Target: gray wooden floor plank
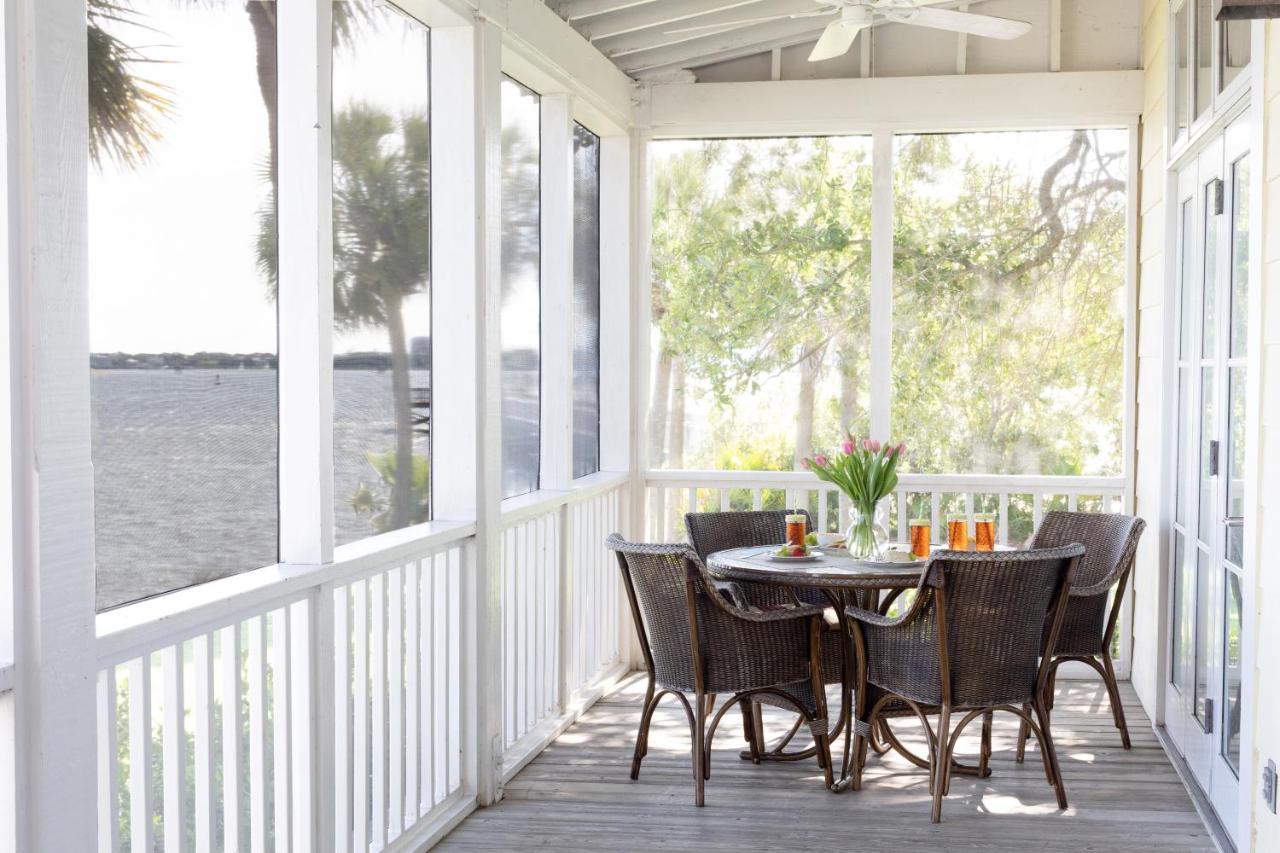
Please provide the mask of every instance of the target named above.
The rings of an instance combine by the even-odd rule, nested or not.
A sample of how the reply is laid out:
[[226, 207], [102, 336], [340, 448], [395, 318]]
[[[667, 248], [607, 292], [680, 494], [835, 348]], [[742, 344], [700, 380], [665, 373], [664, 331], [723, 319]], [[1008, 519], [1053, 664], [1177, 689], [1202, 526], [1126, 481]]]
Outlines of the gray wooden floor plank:
[[[642, 676], [631, 676], [620, 683], [508, 784], [502, 802], [472, 814], [440, 844], [442, 850], [695, 850], [706, 853], [747, 849], [898, 851], [906, 850], [987, 851], [1212, 851], [1213, 845], [1128, 684], [1121, 686], [1134, 749], [1122, 750], [1101, 685], [1090, 682], [1061, 682], [1058, 687], [1053, 725], [1071, 808], [1058, 812], [1033, 743], [1023, 765], [1013, 760], [1017, 720], [997, 717], [990, 779], [954, 776], [940, 826], [930, 823], [926, 773], [895, 755], [870, 759], [863, 791], [834, 795], [825, 790], [814, 762], [756, 765], [737, 759], [743, 744], [740, 716], [730, 711], [717, 734], [705, 808], [694, 807], [687, 723], [676, 705], [664, 705], [654, 718], [649, 751], [637, 782], [627, 778], [644, 686]], [[919, 730], [905, 721], [895, 726], [913, 749], [923, 748]], [[962, 754], [976, 753], [978, 728], [975, 724], [959, 741]], [[787, 716], [770, 708], [766, 726], [777, 733]]]

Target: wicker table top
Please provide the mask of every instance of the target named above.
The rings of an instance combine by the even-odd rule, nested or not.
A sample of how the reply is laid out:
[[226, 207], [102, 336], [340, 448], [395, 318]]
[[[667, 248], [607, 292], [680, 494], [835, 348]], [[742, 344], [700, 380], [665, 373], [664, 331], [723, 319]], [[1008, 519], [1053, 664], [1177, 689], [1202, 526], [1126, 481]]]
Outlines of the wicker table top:
[[854, 559], [841, 549], [826, 550], [823, 557], [814, 562], [781, 562], [769, 560], [769, 556], [778, 546], [729, 549], [709, 554], [706, 565], [710, 573], [719, 579], [781, 584], [801, 587], [839, 589], [884, 589], [911, 588], [918, 584], [923, 568], [922, 564], [893, 565]]

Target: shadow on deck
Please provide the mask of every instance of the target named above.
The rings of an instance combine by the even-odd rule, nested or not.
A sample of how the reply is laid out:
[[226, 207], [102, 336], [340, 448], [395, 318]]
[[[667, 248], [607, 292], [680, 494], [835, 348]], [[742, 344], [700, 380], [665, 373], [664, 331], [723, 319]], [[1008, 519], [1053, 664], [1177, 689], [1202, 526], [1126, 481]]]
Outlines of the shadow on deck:
[[[1014, 763], [1015, 718], [997, 715], [990, 779], [954, 776], [940, 826], [930, 824], [927, 774], [894, 754], [869, 760], [863, 791], [835, 795], [823, 790], [821, 774], [812, 761], [756, 766], [737, 757], [743, 745], [740, 715], [730, 711], [717, 735], [704, 808], [694, 807], [687, 723], [676, 703], [666, 700], [654, 720], [649, 751], [637, 782], [627, 775], [644, 687], [643, 676], [632, 674], [506, 785], [503, 802], [470, 815], [441, 845], [442, 850], [622, 850], [655, 849], [726, 851], [746, 849], [834, 850], [1063, 851], [1214, 850], [1214, 846], [1129, 685], [1121, 684], [1134, 747], [1128, 753], [1120, 747], [1101, 684], [1060, 681], [1053, 725], [1071, 808], [1059, 813], [1033, 744], [1023, 765]], [[960, 757], [976, 755], [976, 723], [961, 740]], [[895, 727], [913, 747], [919, 748], [918, 727], [899, 720]], [[769, 733], [779, 735], [784, 717], [773, 712]]]

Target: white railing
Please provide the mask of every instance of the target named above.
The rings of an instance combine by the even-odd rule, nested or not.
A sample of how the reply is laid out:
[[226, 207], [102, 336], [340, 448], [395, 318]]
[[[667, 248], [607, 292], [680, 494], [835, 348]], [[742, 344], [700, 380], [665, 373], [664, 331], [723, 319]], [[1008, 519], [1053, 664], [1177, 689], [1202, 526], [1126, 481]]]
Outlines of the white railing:
[[333, 564], [291, 572], [282, 567], [245, 581], [231, 578], [102, 615], [99, 622], [98, 741], [99, 849], [166, 850], [308, 851], [324, 845], [338, 851], [380, 850], [397, 841], [409, 846], [460, 797], [462, 766], [460, 694], [462, 577], [471, 568], [474, 525], [440, 525], [440, 530], [362, 554], [355, 547]]
[[[1020, 545], [1039, 524], [1046, 510], [1121, 511], [1126, 504], [1126, 482], [1124, 477], [1071, 477], [1027, 475], [935, 475], [903, 474], [895, 493], [884, 501], [888, 532], [895, 542], [907, 542], [909, 519], [930, 517], [936, 542], [944, 540], [946, 515], [988, 513], [997, 515], [999, 542]], [[847, 504], [834, 486], [804, 472], [703, 471], [650, 470], [646, 474], [647, 512], [646, 532], [653, 540], [676, 540], [684, 537], [683, 513], [690, 511], [722, 511], [769, 508], [808, 508], [817, 530], [842, 530], [847, 524]]]
[[510, 502], [503, 516], [501, 540], [502, 685], [503, 778], [509, 778], [552, 739], [625, 667], [623, 602], [615, 560], [603, 545], [608, 534], [621, 529], [628, 478], [624, 475], [598, 475], [569, 492], [536, 495]]

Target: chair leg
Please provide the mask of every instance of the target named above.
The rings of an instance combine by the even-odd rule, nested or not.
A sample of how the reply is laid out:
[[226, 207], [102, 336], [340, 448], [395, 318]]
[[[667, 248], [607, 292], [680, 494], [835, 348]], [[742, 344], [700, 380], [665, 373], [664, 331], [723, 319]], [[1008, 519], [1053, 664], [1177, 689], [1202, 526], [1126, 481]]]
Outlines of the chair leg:
[[978, 778], [986, 778], [990, 776], [989, 763], [992, 751], [993, 712], [989, 710], [983, 714], [981, 746], [978, 767]]
[[695, 806], [704, 806], [705, 778], [705, 765], [706, 761], [705, 750], [705, 730], [707, 707], [706, 694], [698, 692], [696, 696], [692, 751], [693, 755], [693, 772], [695, 783]]
[[1127, 750], [1132, 748], [1117, 680], [1109, 653], [1105, 652], [1101, 656], [1105, 675], [1104, 680], [1106, 684], [1116, 726], [1120, 731], [1123, 748]]
[[748, 744], [749, 753], [751, 760], [754, 764], [760, 764], [760, 751], [757, 739], [752, 703], [747, 699], [741, 699], [739, 703], [743, 722], [744, 738]]
[[1045, 710], [1052, 711], [1055, 703], [1057, 665], [1051, 667], [1047, 686], [1046, 699], [1044, 706]]
[[1040, 748], [1045, 767], [1050, 783], [1055, 789], [1058, 807], [1062, 809], [1069, 807], [1065, 791], [1065, 786], [1051, 733], [1049, 714], [1043, 698], [1037, 698], [1033, 705], [1041, 730], [1039, 734]]
[[648, 731], [655, 705], [654, 696], [655, 689], [652, 677], [650, 677], [647, 689], [633, 755], [630, 777], [633, 781], [638, 778], [641, 762], [647, 753], [647, 743]]
[[935, 824], [941, 821], [942, 803], [948, 781], [951, 755], [949, 747], [950, 733], [950, 717], [951, 709], [949, 704], [943, 704], [940, 709], [937, 737], [931, 757], [931, 789], [933, 797], [931, 820]]
[[[1025, 752], [1030, 733], [1030, 729], [1026, 720], [1020, 717], [1019, 720], [1019, 730], [1016, 751], [1016, 759], [1017, 763], [1023, 763], [1025, 758]], [[1029, 705], [1024, 704], [1023, 709], [1024, 713], [1031, 713], [1031, 709]]]

